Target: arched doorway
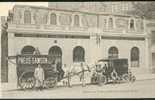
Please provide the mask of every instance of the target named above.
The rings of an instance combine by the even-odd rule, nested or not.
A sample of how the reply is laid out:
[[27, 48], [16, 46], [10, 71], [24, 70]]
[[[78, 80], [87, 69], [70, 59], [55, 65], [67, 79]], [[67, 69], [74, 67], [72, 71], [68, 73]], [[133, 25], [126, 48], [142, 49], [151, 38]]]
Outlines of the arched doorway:
[[24, 46], [22, 50], [21, 49], [21, 54], [24, 55], [32, 55], [34, 53], [35, 49], [33, 46]]
[[49, 59], [50, 62], [58, 61], [62, 62], [62, 52], [61, 48], [57, 46], [54, 46], [49, 49], [49, 54], [48, 52], [49, 56], [51, 56]]
[[118, 49], [115, 47], [110, 47], [108, 53], [108, 58], [113, 58], [111, 59], [115, 58], [118, 58]]
[[73, 62], [84, 62], [85, 60], [85, 51], [83, 47], [79, 46], [78, 46], [74, 48], [73, 53]]
[[133, 47], [131, 50], [131, 57], [130, 55], [131, 59], [130, 57], [131, 63], [131, 67], [139, 67], [139, 48], [137, 47]]

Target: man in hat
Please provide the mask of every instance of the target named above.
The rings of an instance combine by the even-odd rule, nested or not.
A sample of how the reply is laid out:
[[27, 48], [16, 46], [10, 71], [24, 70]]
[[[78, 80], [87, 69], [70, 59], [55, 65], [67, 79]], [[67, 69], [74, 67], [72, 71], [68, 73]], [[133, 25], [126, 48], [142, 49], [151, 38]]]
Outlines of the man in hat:
[[36, 87], [37, 89], [42, 90], [44, 82], [45, 77], [43, 68], [42, 68], [40, 64], [37, 65], [39, 66], [35, 68], [34, 76], [36, 80]]

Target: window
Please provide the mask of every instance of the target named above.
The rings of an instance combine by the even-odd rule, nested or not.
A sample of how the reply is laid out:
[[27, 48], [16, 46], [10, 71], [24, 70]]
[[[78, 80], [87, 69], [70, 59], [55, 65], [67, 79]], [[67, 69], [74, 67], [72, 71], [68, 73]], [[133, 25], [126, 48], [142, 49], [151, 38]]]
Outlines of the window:
[[109, 58], [118, 58], [118, 49], [115, 47], [111, 47], [108, 52], [109, 56]]
[[131, 50], [131, 60], [130, 58], [131, 62], [131, 67], [139, 67], [139, 49], [137, 47], [133, 47]]
[[50, 61], [48, 62], [53, 62], [57, 63], [54, 61], [58, 61], [62, 62], [62, 52], [61, 48], [57, 46], [54, 46], [50, 48], [49, 51], [49, 56], [50, 56], [48, 60]]
[[130, 29], [134, 30], [135, 29], [134, 26], [134, 20], [132, 18], [130, 21]]
[[55, 25], [57, 24], [57, 20], [56, 16], [57, 18], [56, 14], [51, 14], [50, 19], [50, 24]]
[[24, 13], [24, 23], [27, 24], [31, 24], [31, 15], [30, 11], [26, 10]]
[[34, 53], [35, 49], [33, 46], [26, 46], [22, 49], [21, 54], [26, 55], [32, 55]]
[[111, 18], [109, 18], [109, 29], [112, 29], [113, 27], [113, 19]]
[[74, 24], [75, 26], [79, 26], [79, 17], [80, 16], [76, 15], [74, 17]]
[[79, 46], [78, 46], [74, 48], [73, 53], [73, 62], [84, 62], [85, 61], [85, 57], [83, 56], [85, 56], [85, 52], [83, 48]]

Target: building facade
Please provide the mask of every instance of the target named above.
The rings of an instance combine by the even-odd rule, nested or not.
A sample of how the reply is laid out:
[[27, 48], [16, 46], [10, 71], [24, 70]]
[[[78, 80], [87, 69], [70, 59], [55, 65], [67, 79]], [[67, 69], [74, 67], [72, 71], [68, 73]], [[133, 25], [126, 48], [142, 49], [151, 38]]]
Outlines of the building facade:
[[[78, 64], [81, 62], [85, 62], [89, 64], [95, 63], [98, 60], [104, 58], [127, 58], [129, 63], [129, 67], [135, 74], [139, 74], [150, 73], [150, 69], [152, 68], [152, 62], [150, 65], [150, 61], [149, 43], [150, 39], [148, 37], [148, 33], [146, 29], [145, 20], [139, 17], [126, 15], [116, 14], [111, 14], [103, 12], [98, 12], [94, 13], [94, 12], [65, 9], [61, 9], [48, 7], [40, 7], [21, 5], [15, 5], [12, 10], [12, 13], [10, 17], [10, 21], [8, 23], [8, 56], [14, 56], [18, 54], [32, 54], [37, 47], [42, 54], [49, 55], [55, 55], [56, 59], [61, 59], [62, 63], [67, 65], [69, 67], [74, 64]], [[16, 73], [16, 65], [8, 62], [8, 70], [5, 72], [9, 75], [8, 80], [10, 82], [17, 80]], [[152, 54], [153, 58], [154, 60], [154, 54]]]

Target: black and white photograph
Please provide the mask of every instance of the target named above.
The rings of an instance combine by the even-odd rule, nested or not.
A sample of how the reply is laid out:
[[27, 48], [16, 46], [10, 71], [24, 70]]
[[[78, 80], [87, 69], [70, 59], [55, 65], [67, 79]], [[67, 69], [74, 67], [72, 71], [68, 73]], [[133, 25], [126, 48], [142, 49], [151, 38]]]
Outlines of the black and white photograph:
[[77, 2], [58, 2], [0, 2], [0, 28], [1, 38], [0, 47], [1, 45], [0, 54], [0, 62], [1, 66], [0, 71], [0, 98], [21, 99], [29, 98], [52, 99], [87, 98], [87, 99], [94, 98], [155, 98], [155, 1], [99, 1], [91, 2], [93, 1]]

